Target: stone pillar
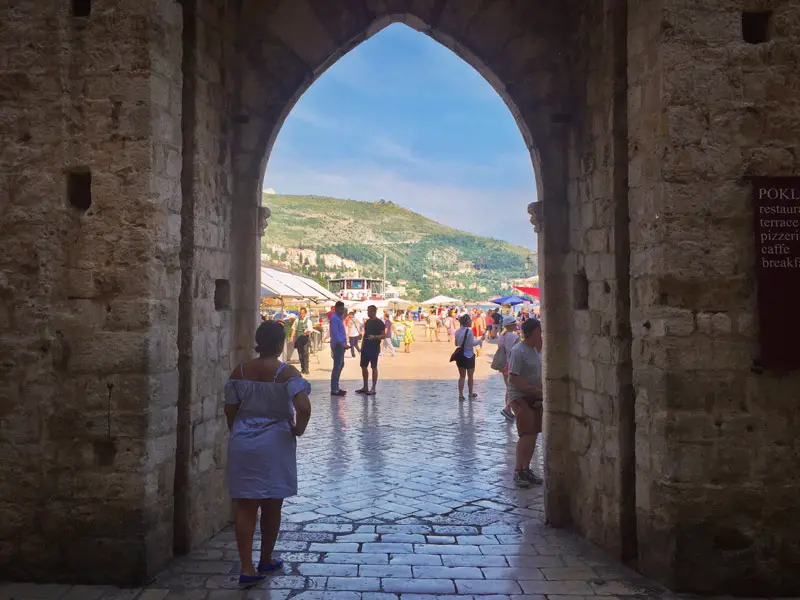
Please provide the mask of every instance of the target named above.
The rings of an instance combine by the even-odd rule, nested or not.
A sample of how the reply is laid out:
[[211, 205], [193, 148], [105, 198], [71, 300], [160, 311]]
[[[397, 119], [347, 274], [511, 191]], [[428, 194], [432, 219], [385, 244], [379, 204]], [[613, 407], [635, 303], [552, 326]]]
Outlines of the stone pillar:
[[181, 294], [180, 363], [181, 382], [177, 438], [175, 531], [177, 552], [184, 553], [202, 543], [228, 523], [230, 511], [224, 472], [228, 432], [223, 410], [223, 389], [232, 368], [232, 347], [234, 315], [234, 272], [236, 261], [231, 226], [233, 218], [230, 137], [230, 66], [232, 51], [230, 5], [209, 0], [187, 0], [184, 5], [184, 46], [183, 79], [184, 83], [182, 132], [184, 141], [181, 247], [183, 278]]
[[94, 2], [88, 14], [76, 12], [80, 3], [13, 2], [0, 9], [3, 89], [11, 92], [3, 101], [2, 157], [0, 285], [2, 295], [0, 352], [3, 422], [0, 506], [0, 578], [119, 583], [137, 583], [156, 571], [171, 554], [172, 484], [175, 421], [180, 165], [180, 5], [149, 0], [123, 0], [112, 3]]
[[[668, 0], [636, 3], [630, 19], [631, 247], [633, 354], [637, 409], [637, 502], [641, 570], [680, 590], [707, 593], [770, 596], [800, 594], [800, 521], [800, 464], [797, 459], [800, 422], [797, 418], [800, 383], [798, 374], [750, 371], [757, 352], [752, 207], [745, 175], [797, 175], [798, 169], [797, 114], [786, 73], [793, 72], [800, 33], [800, 2], [756, 3], [722, 0], [713, 5]], [[774, 9], [760, 44], [743, 38], [748, 6]]]
[[259, 181], [256, 177], [248, 178], [244, 177], [238, 182], [234, 202], [234, 208], [232, 225], [235, 243], [234, 249], [235, 261], [232, 274], [235, 288], [235, 332], [233, 352], [235, 362], [253, 358], [255, 345], [254, 334], [259, 322], [260, 306], [260, 270], [261, 238], [265, 235], [270, 213], [269, 208], [260, 205]]
[[[545, 283], [545, 328], [556, 325], [563, 329], [555, 336], [548, 334], [546, 352], [548, 397], [546, 404], [549, 477], [546, 502], [548, 520], [558, 526], [573, 525], [578, 531], [617, 557], [632, 551], [627, 546], [635, 546], [635, 534], [626, 533], [634, 519], [632, 480], [622, 476], [633, 471], [632, 404], [630, 385], [627, 243], [627, 156], [625, 76], [626, 3], [616, 0], [589, 3], [576, 2], [571, 5], [572, 38], [568, 41], [575, 71], [572, 103], [554, 121], [553, 127], [560, 127], [568, 157], [559, 194], [554, 198], [548, 193], [544, 201]], [[621, 448], [623, 417], [628, 434], [625, 448]], [[551, 218], [561, 225], [551, 232]], [[560, 272], [552, 273], [554, 256]]]
[[[567, 451], [569, 447], [570, 423], [566, 413], [569, 397], [569, 388], [565, 379], [569, 369], [569, 307], [565, 301], [567, 290], [565, 274], [566, 244], [568, 237], [568, 219], [566, 199], [566, 157], [552, 151], [543, 156], [541, 174], [541, 188], [537, 191], [541, 200], [529, 206], [531, 221], [537, 233], [543, 329], [543, 384], [545, 401], [544, 406], [543, 438], [545, 445], [545, 472], [547, 483], [545, 499], [546, 520], [556, 527], [567, 527], [572, 522], [568, 500], [572, 489]], [[555, 132], [552, 139], [560, 139]]]

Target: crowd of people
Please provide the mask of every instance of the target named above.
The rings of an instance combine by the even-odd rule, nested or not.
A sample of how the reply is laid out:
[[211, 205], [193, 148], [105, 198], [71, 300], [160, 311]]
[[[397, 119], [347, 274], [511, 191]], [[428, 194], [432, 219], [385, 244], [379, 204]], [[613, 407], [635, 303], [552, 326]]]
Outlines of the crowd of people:
[[[235, 530], [241, 563], [240, 586], [249, 587], [263, 581], [268, 574], [279, 570], [283, 563], [272, 556], [280, 525], [283, 500], [297, 494], [296, 438], [303, 435], [311, 415], [310, 384], [302, 377], [308, 370], [308, 347], [317, 328], [304, 309], [293, 319], [264, 319], [255, 334], [257, 357], [237, 365], [225, 386], [225, 412], [229, 430], [227, 477], [230, 495], [235, 501]], [[426, 339], [431, 342], [438, 341], [441, 330], [455, 347], [450, 359], [457, 366], [459, 401], [476, 398], [474, 379], [476, 358], [487, 339], [495, 340], [497, 347], [491, 367], [503, 374], [506, 390], [502, 415], [510, 421], [515, 421], [518, 434], [513, 483], [523, 489], [543, 482], [530, 468], [537, 440], [542, 429], [543, 398], [541, 353], [542, 349], [541, 323], [534, 315], [524, 311], [514, 315], [500, 309], [487, 311], [450, 308], [430, 311], [425, 317]], [[343, 302], [337, 302], [328, 314], [326, 331], [333, 359], [331, 378], [331, 397], [346, 396], [339, 383], [347, 350], [360, 357], [363, 385], [356, 393], [375, 396], [378, 379], [378, 361], [382, 352], [395, 353], [395, 340], [402, 339], [406, 352], [411, 352], [414, 319], [410, 312], [383, 313], [380, 319], [376, 306], [369, 306], [365, 318], [355, 312], [348, 313]], [[262, 540], [258, 564], [253, 562], [253, 540], [259, 509]], [[287, 342], [297, 349], [300, 356], [300, 371], [283, 359]]]

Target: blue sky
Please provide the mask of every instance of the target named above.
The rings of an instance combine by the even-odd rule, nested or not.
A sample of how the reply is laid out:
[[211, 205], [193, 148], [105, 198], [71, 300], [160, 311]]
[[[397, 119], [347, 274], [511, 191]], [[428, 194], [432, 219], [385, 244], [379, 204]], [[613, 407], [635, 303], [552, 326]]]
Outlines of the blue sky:
[[385, 198], [451, 227], [535, 248], [535, 237], [525, 207], [536, 198], [535, 183], [530, 156], [511, 112], [485, 79], [462, 59], [427, 36], [401, 24], [391, 25], [340, 59], [309, 88], [290, 113], [277, 138], [266, 172], [264, 186], [282, 194], [313, 194], [372, 201]]

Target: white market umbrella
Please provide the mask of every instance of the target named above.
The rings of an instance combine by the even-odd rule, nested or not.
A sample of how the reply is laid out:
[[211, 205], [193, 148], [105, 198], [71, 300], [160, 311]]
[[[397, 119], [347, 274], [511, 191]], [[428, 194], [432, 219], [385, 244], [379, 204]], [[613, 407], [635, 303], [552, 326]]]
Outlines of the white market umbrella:
[[450, 305], [458, 305], [463, 304], [461, 300], [454, 298], [440, 295], [432, 298], [421, 303], [423, 305], [427, 306]]
[[399, 298], [386, 299], [387, 307], [392, 309], [399, 310], [403, 310], [411, 307], [413, 302]]

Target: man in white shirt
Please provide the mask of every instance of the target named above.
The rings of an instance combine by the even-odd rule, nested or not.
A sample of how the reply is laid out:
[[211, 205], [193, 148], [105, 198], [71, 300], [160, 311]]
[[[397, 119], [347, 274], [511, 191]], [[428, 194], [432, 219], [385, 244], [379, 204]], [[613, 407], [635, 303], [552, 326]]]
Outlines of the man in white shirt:
[[542, 431], [543, 396], [542, 379], [542, 366], [540, 352], [542, 345], [541, 326], [538, 320], [530, 319], [523, 323], [522, 328], [523, 340], [513, 347], [509, 360], [509, 376], [508, 395], [509, 403], [515, 416], [519, 438], [517, 442], [514, 481], [518, 487], [529, 487], [533, 484], [541, 484], [542, 480], [533, 473], [530, 467], [539, 433]]

